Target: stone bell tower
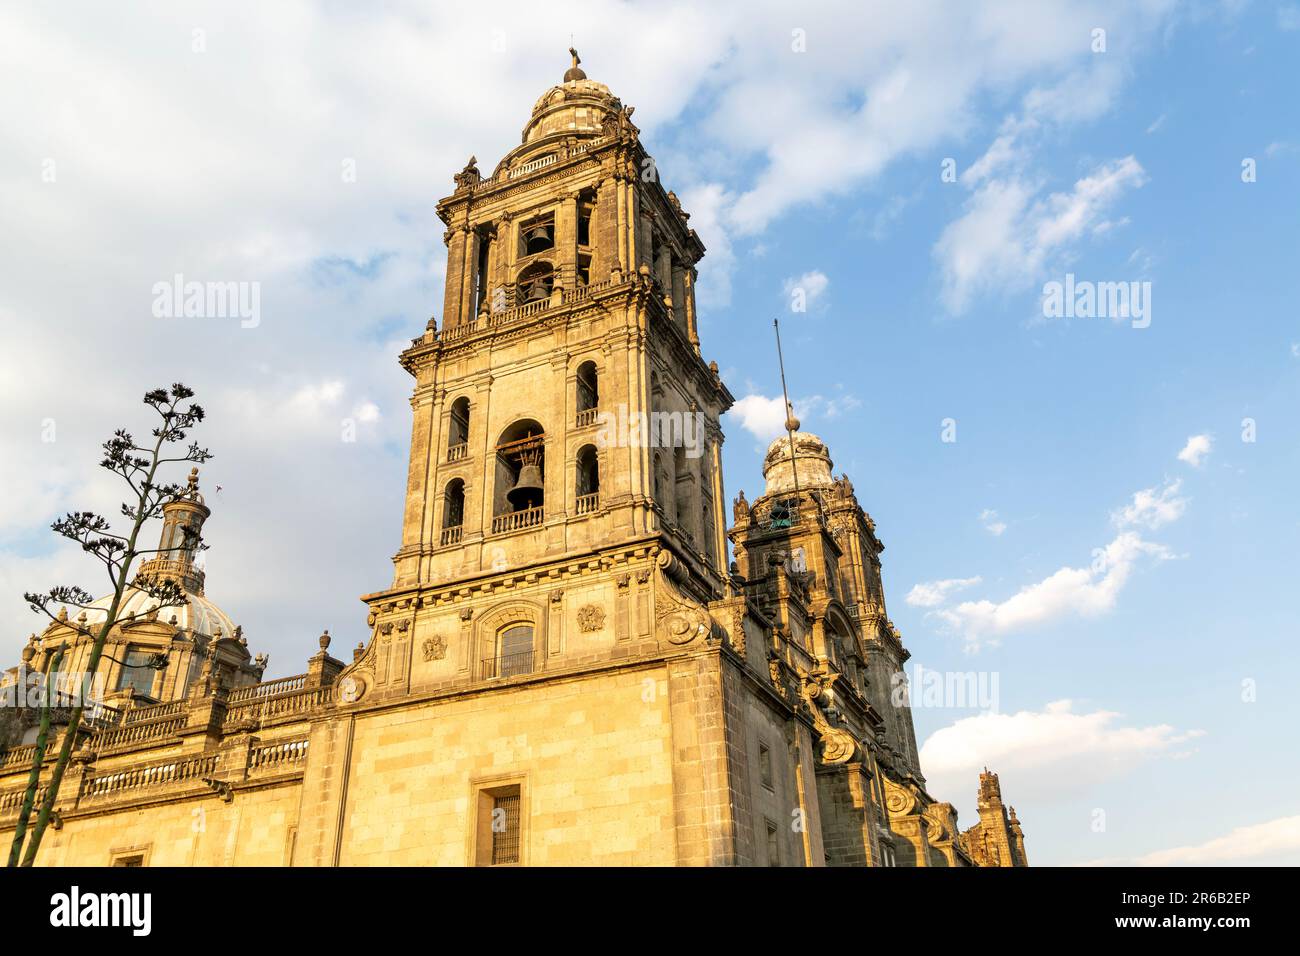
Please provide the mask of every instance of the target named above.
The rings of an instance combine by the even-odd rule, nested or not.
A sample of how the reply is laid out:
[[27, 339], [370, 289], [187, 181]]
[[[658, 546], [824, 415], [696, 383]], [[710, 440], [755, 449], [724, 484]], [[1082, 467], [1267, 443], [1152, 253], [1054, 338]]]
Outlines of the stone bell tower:
[[401, 548], [396, 557], [395, 587], [407, 587], [491, 573], [663, 534], [707, 594], [720, 593], [725, 553], [718, 418], [733, 401], [713, 369], [700, 358], [694, 299], [695, 266], [705, 251], [675, 196], [663, 188], [627, 108], [605, 85], [587, 78], [575, 54], [563, 81], [539, 98], [515, 148], [486, 176], [472, 159], [455, 178], [456, 191], [438, 205], [448, 252], [442, 329], [435, 324], [402, 355], [402, 365], [415, 377], [413, 435]]
[[[412, 441], [401, 542], [391, 589], [366, 597], [374, 628], [410, 626], [411, 610], [530, 574], [554, 584], [574, 570], [616, 578], [618, 590], [593, 603], [588, 625], [602, 614], [619, 641], [652, 633], [655, 599], [628, 583], [628, 570], [642, 562], [668, 564], [692, 601], [703, 604], [726, 593], [726, 548], [719, 418], [733, 401], [712, 363], [701, 358], [695, 307], [696, 266], [705, 251], [675, 195], [664, 188], [627, 107], [604, 84], [588, 79], [572, 49], [572, 66], [536, 101], [516, 146], [487, 174], [472, 156], [436, 210], [446, 227], [447, 265], [441, 329], [434, 318], [399, 359], [414, 379]], [[463, 608], [475, 636], [462, 667], [488, 652], [478, 644], [477, 609]], [[568, 596], [554, 591], [546, 607], [567, 614]]]

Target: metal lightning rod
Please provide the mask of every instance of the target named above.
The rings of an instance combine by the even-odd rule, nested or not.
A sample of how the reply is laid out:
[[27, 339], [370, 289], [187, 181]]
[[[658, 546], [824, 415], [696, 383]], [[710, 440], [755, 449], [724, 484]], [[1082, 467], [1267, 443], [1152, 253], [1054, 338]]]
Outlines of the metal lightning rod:
[[785, 406], [787, 413], [785, 423], [789, 441], [796, 504], [796, 508], [801, 498], [798, 479], [795, 447], [793, 436], [795, 431], [799, 426], [788, 397], [779, 329], [779, 320], [774, 317], [774, 325], [783, 395]]

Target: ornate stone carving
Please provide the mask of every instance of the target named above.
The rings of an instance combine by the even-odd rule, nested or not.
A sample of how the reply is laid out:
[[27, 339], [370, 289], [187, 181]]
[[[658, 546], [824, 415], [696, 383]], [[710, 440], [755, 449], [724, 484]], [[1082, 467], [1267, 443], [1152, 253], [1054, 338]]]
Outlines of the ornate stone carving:
[[471, 187], [478, 184], [481, 180], [481, 175], [476, 164], [476, 156], [471, 156], [462, 171], [454, 175], [453, 179], [458, 190]]
[[857, 741], [851, 733], [833, 725], [830, 718], [838, 717], [832, 685], [839, 675], [822, 672], [816, 672], [804, 676], [801, 693], [823, 746], [822, 761], [829, 764], [842, 764], [851, 761], [858, 752]]
[[580, 630], [584, 632], [597, 632], [603, 628], [605, 620], [605, 610], [596, 604], [587, 604], [578, 611], [577, 618]]
[[734, 650], [742, 658], [746, 656], [746, 637], [744, 627], [746, 615], [743, 604], [734, 608], [732, 614], [731, 631], [729, 637], [730, 642]]
[[445, 659], [447, 650], [447, 644], [444, 638], [440, 635], [436, 635], [428, 638], [423, 642], [423, 648], [424, 660], [428, 662]]
[[706, 639], [711, 633], [712, 620], [705, 608], [681, 595], [666, 572], [673, 563], [672, 556], [667, 552], [662, 552], [659, 557], [661, 587], [656, 590], [656, 631], [661, 639], [675, 645], [684, 645], [699, 639]]

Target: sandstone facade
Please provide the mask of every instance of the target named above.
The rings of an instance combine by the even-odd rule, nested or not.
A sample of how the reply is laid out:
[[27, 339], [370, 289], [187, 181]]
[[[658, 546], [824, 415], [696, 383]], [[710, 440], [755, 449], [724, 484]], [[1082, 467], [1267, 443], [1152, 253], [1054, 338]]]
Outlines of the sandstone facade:
[[[161, 622], [145, 606], [113, 632], [112, 657], [102, 675], [112, 695], [86, 725], [39, 862], [52, 865], [1024, 865], [1019, 822], [1003, 814], [995, 777], [981, 784], [980, 825], [961, 834], [953, 808], [927, 793], [909, 707], [892, 692], [908, 653], [885, 612], [878, 537], [847, 478], [833, 476], [829, 449], [814, 435], [797, 431], [774, 442], [764, 463], [765, 493], [724, 511], [720, 420], [733, 398], [700, 348], [693, 289], [704, 247], [641, 144], [632, 109], [581, 70], [576, 56], [563, 81], [538, 99], [517, 146], [486, 176], [471, 158], [438, 208], [449, 256], [441, 329], [434, 320], [399, 358], [414, 382], [412, 439], [405, 508], [391, 586], [366, 596], [368, 637], [347, 662], [332, 657], [327, 634], [302, 675], [266, 682], [240, 631], [205, 596], [191, 560], [152, 569], [186, 582], [193, 598], [186, 618]], [[0, 756], [0, 837], [10, 829], [32, 753], [17, 726]], [[25, 666], [43, 669], [62, 640], [84, 654], [76, 619], [54, 625], [29, 644]], [[195, 481], [167, 525], [207, 518]], [[167, 668], [137, 676], [144, 653], [169, 655]]]

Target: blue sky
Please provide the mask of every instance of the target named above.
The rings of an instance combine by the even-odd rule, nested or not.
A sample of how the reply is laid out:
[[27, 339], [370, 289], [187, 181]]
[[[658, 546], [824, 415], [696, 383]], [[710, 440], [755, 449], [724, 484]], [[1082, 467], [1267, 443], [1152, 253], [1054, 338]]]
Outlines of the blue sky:
[[[470, 152], [488, 169], [512, 146], [534, 100], [561, 75], [572, 31], [588, 72], [635, 106], [645, 142], [710, 250], [701, 267], [702, 346], [741, 401], [725, 422], [727, 494], [760, 491], [760, 455], [781, 419], [771, 318], [781, 316], [790, 389], [805, 428], [823, 436], [880, 530], [890, 614], [922, 667], [998, 676], [998, 712], [919, 707], [915, 721], [932, 790], [972, 823], [976, 768], [989, 763], [1024, 822], [1032, 862], [1300, 862], [1300, 799], [1290, 731], [1296, 724], [1296, 612], [1288, 601], [1297, 565], [1300, 354], [1295, 228], [1300, 219], [1299, 6], [1285, 3], [1149, 3], [832, 5], [791, 13], [776, 5], [689, 5], [514, 8], [467, 18], [399, 3], [376, 15], [302, 2], [235, 17], [221, 5], [163, 5], [112, 18], [89, 5], [73, 16], [17, 4], [0, 15], [0, 100], [14, 119], [0, 135], [0, 197], [15, 227], [0, 234], [0, 400], [0, 614], [11, 659], [33, 626], [17, 594], [64, 580], [94, 587], [86, 567], [42, 530], [61, 509], [110, 504], [115, 488], [91, 472], [99, 440], [130, 420], [143, 389], [179, 376], [198, 389], [210, 411], [209, 524], [209, 589], [283, 675], [301, 671], [323, 626], [346, 648], [366, 636], [359, 595], [386, 586], [397, 541], [409, 433], [408, 382], [394, 356], [440, 306], [444, 246], [433, 208]], [[262, 321], [176, 320], [160, 334], [148, 289], [175, 274], [261, 282]], [[1043, 318], [1042, 285], [1068, 274], [1093, 282], [1150, 282], [1151, 322]], [[807, 312], [791, 312], [792, 288], [807, 292]], [[340, 441], [340, 421], [355, 423], [357, 442]], [[956, 442], [941, 441], [942, 420], [955, 419]]]

